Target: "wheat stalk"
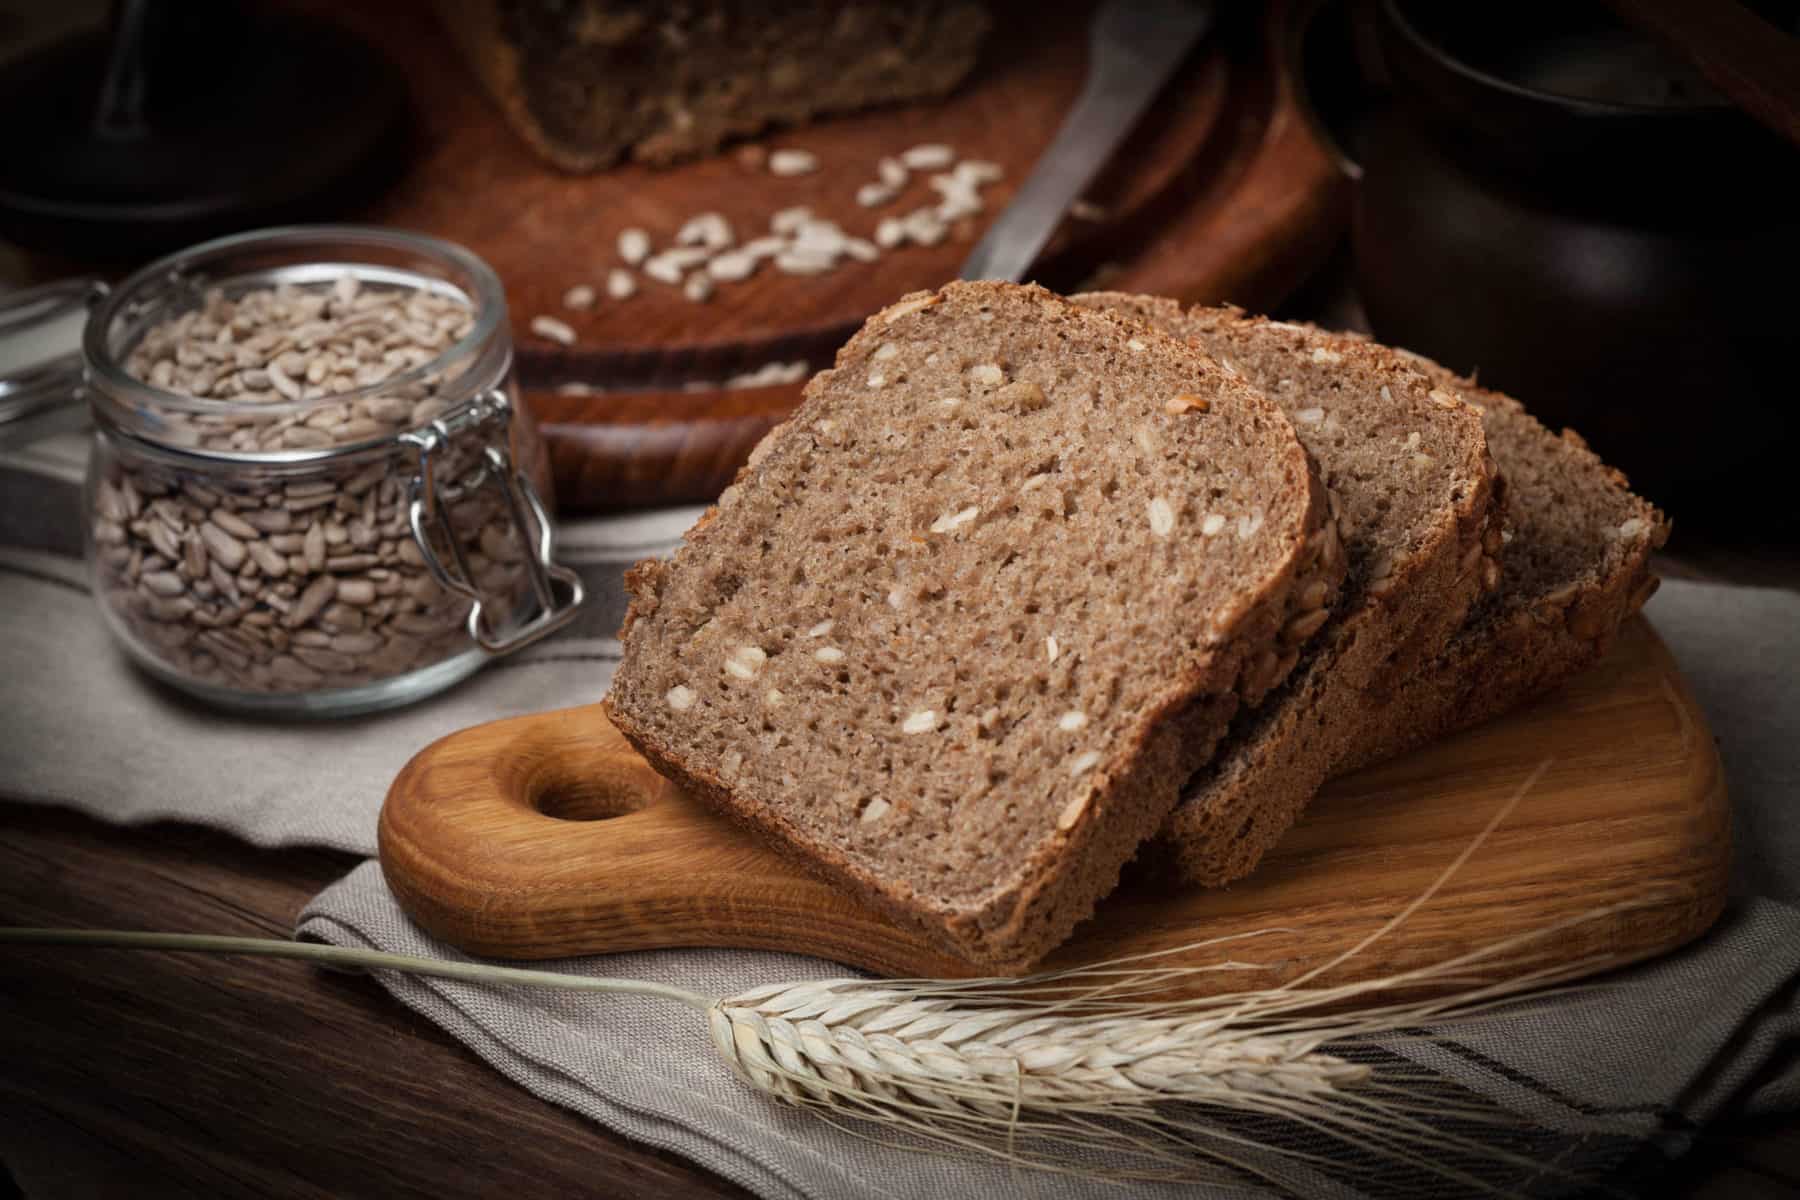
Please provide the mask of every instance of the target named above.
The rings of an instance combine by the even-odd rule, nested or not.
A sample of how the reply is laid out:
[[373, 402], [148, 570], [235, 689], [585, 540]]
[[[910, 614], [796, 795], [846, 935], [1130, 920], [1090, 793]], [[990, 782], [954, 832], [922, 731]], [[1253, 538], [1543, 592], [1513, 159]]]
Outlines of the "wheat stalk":
[[[883, 1129], [991, 1154], [1021, 1165], [1093, 1175], [1195, 1179], [1210, 1170], [1263, 1175], [1268, 1156], [1341, 1174], [1355, 1166], [1233, 1128], [1230, 1118], [1281, 1122], [1284, 1128], [1336, 1140], [1366, 1155], [1490, 1191], [1486, 1178], [1449, 1164], [1449, 1155], [1528, 1171], [1538, 1165], [1475, 1135], [1446, 1128], [1510, 1120], [1484, 1103], [1433, 1094], [1430, 1074], [1390, 1062], [1378, 1068], [1356, 1059], [1379, 1034], [1425, 1038], [1416, 1030], [1472, 1017], [1611, 965], [1603, 956], [1533, 971], [1518, 971], [1516, 956], [1530, 944], [1662, 898], [1599, 908], [1427, 967], [1325, 988], [1309, 984], [1385, 936], [1434, 895], [1542, 775], [1547, 762], [1535, 771], [1436, 882], [1382, 927], [1341, 954], [1278, 987], [1171, 1001], [1159, 998], [1198, 974], [1249, 969], [1233, 958], [1196, 966], [1173, 961], [1255, 940], [1245, 933], [1138, 957], [1021, 979], [925, 980], [838, 979], [777, 984], [722, 998], [641, 980], [588, 977], [268, 939], [105, 931], [0, 928], [0, 943], [104, 946], [273, 956], [477, 982], [638, 994], [676, 1001], [702, 1012], [721, 1058], [750, 1085], [777, 1099], [866, 1124], [852, 1128], [866, 1136]], [[1422, 985], [1455, 992], [1436, 1000], [1382, 1004], [1369, 998]], [[1101, 1167], [1090, 1161], [1095, 1150], [1112, 1152], [1115, 1160]]]

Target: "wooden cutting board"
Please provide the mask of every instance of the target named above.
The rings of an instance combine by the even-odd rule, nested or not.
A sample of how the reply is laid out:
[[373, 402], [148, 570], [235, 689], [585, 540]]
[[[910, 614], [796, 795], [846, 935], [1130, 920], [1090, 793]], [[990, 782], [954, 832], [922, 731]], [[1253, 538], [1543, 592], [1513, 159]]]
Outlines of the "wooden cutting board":
[[[1522, 963], [1549, 967], [1605, 952], [1624, 962], [1657, 955], [1700, 935], [1723, 909], [1729, 858], [1729, 811], [1712, 735], [1665, 647], [1639, 617], [1602, 664], [1529, 708], [1331, 784], [1253, 876], [1225, 890], [1187, 888], [1131, 877], [1046, 965], [1064, 968], [1254, 930], [1276, 931], [1227, 948], [1230, 957], [1258, 969], [1197, 976], [1189, 990], [1265, 987], [1332, 957], [1381, 925], [1435, 881], [1540, 766], [1549, 765], [1504, 821], [1433, 899], [1390, 934], [1326, 978], [1340, 982], [1420, 967], [1610, 905], [1632, 906], [1531, 945]], [[680, 946], [729, 946], [802, 952], [892, 975], [966, 976], [970, 971], [683, 796], [636, 755], [594, 705], [495, 722], [451, 735], [420, 752], [395, 780], [380, 819], [380, 856], [386, 879], [407, 912], [432, 934], [475, 954], [525, 959]], [[1218, 961], [1221, 950], [1176, 957], [1192, 962]]]
[[[725, 485], [757, 439], [797, 403], [800, 384], [726, 391], [723, 382], [775, 361], [822, 367], [865, 316], [902, 294], [951, 279], [987, 222], [1003, 208], [1053, 136], [1084, 80], [1089, 6], [999, 0], [999, 29], [971, 80], [947, 99], [845, 116], [759, 143], [812, 150], [822, 165], [816, 174], [780, 179], [728, 152], [668, 170], [629, 166], [583, 176], [562, 175], [538, 160], [508, 128], [454, 50], [426, 4], [290, 0], [328, 13], [380, 47], [404, 73], [412, 92], [420, 133], [389, 191], [363, 218], [450, 238], [488, 259], [507, 285], [522, 382], [549, 444], [564, 512], [708, 500]], [[1304, 0], [1277, 0], [1265, 6], [1221, 5], [1220, 27], [1183, 68], [1089, 193], [1103, 217], [1065, 222], [1034, 274], [1048, 285], [1072, 288], [1101, 271], [1108, 284], [1182, 297], [1270, 305], [1317, 262], [1341, 230], [1345, 179], [1302, 113], [1295, 87], [1296, 37]], [[743, 239], [763, 233], [776, 209], [803, 204], [857, 234], [937, 198], [919, 172], [894, 204], [871, 211], [854, 202], [858, 185], [874, 179], [879, 158], [928, 141], [951, 144], [961, 156], [1000, 163], [1007, 177], [983, 191], [987, 210], [935, 247], [910, 246], [816, 277], [794, 277], [766, 268], [747, 281], [722, 285], [707, 304], [689, 301], [675, 288], [640, 277], [638, 295], [579, 312], [561, 306], [569, 286], [603, 284], [622, 228], [641, 227], [662, 247], [687, 218], [708, 210], [725, 214]], [[530, 333], [529, 320], [542, 313], [568, 322], [579, 340], [568, 348]], [[570, 396], [567, 383], [604, 392]]]

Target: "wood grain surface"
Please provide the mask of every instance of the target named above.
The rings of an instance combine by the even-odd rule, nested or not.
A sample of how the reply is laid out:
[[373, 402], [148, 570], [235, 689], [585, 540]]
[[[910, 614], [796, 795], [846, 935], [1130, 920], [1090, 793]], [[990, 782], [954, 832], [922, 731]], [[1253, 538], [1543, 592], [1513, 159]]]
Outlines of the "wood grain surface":
[[[6, 1173], [29, 1198], [290, 1197], [336, 1200], [352, 1197], [740, 1197], [748, 1194], [675, 1156], [626, 1141], [527, 1093], [363, 976], [278, 961], [116, 952], [74, 953], [8, 947], [0, 958], [0, 1196], [7, 1196]], [[356, 864], [352, 857], [319, 851], [254, 849], [223, 835], [168, 824], [136, 829], [109, 827], [67, 812], [0, 803], [0, 923], [197, 930], [249, 936], [288, 937], [304, 902]]]
[[[1057, 968], [1185, 946], [1205, 938], [1274, 929], [1230, 952], [1263, 970], [1195, 977], [1192, 991], [1268, 985], [1325, 960], [1377, 928], [1436, 879], [1536, 769], [1549, 764], [1513, 812], [1429, 905], [1329, 978], [1351, 980], [1417, 968], [1608, 905], [1643, 903], [1534, 944], [1519, 962], [1546, 966], [1604, 953], [1626, 962], [1658, 953], [1701, 934], [1722, 910], [1729, 857], [1728, 812], [1719, 762], [1703, 718], [1661, 642], [1637, 619], [1601, 665], [1535, 706], [1331, 785], [1254, 876], [1226, 890], [1183, 888], [1129, 875], [1127, 881], [1046, 965]], [[452, 735], [421, 752], [396, 779], [381, 816], [381, 859], [390, 887], [419, 924], [462, 948], [497, 957], [531, 958], [672, 946], [737, 946], [805, 952], [894, 975], [965, 975], [971, 971], [683, 796], [633, 753], [594, 705], [496, 722]], [[1172, 956], [1196, 964], [1218, 960], [1217, 949]]]
[[[729, 152], [665, 171], [633, 166], [582, 176], [563, 175], [540, 162], [502, 122], [422, 3], [358, 6], [339, 0], [289, 0], [327, 14], [382, 47], [407, 75], [420, 125], [416, 151], [395, 187], [364, 218], [429, 232], [466, 245], [494, 265], [507, 285], [527, 403], [540, 415], [555, 466], [559, 508], [572, 512], [711, 500], [726, 485], [755, 442], [798, 401], [801, 383], [736, 392], [723, 382], [774, 361], [823, 367], [864, 316], [900, 295], [951, 279], [987, 223], [1001, 211], [1054, 134], [1083, 80], [1088, 5], [1017, 5], [971, 80], [948, 99], [842, 117], [758, 143], [810, 149], [822, 163], [816, 174], [778, 179]], [[1342, 226], [1346, 180], [1300, 111], [1292, 49], [1303, 0], [1280, 0], [1267, 6], [1226, 6], [1220, 26], [1160, 97], [1152, 115], [1117, 153], [1088, 196], [1103, 218], [1065, 221], [1033, 276], [1065, 290], [1096, 278], [1116, 287], [1267, 308], [1320, 260]], [[983, 191], [987, 209], [935, 247], [906, 246], [871, 264], [848, 262], [827, 275], [795, 278], [766, 267], [747, 281], [723, 284], [706, 304], [688, 301], [677, 288], [640, 277], [638, 295], [581, 312], [561, 306], [569, 286], [603, 284], [622, 228], [642, 227], [664, 246], [687, 218], [707, 210], [725, 214], [743, 240], [762, 233], [777, 209], [804, 204], [856, 234], [937, 198], [920, 171], [893, 204], [872, 211], [854, 203], [856, 187], [874, 178], [878, 158], [924, 142], [948, 142], [963, 156], [1001, 163], [1007, 178]], [[528, 322], [543, 313], [572, 325], [578, 341], [568, 348], [531, 333]], [[568, 394], [567, 383], [594, 388], [594, 394]]]

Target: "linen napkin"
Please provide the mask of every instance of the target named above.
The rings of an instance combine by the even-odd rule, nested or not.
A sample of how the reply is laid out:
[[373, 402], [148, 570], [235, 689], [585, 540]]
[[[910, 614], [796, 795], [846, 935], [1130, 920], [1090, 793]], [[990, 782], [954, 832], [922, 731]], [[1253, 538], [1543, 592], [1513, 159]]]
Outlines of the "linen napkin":
[[[595, 599], [577, 629], [485, 671], [446, 695], [395, 714], [336, 723], [281, 723], [228, 717], [190, 704], [131, 668], [111, 643], [84, 588], [79, 552], [80, 439], [62, 439], [0, 459], [0, 797], [71, 806], [120, 823], [174, 818], [222, 829], [261, 845], [322, 845], [372, 854], [375, 818], [388, 782], [407, 757], [436, 736], [485, 719], [597, 700], [614, 668], [623, 566], [645, 554], [667, 552], [693, 511], [566, 524], [560, 556], [580, 569]], [[1508, 1143], [1535, 1160], [1576, 1169], [1649, 1171], [1720, 1114], [1783, 1111], [1800, 1104], [1800, 1073], [1775, 1052], [1800, 1031], [1794, 988], [1800, 961], [1800, 595], [1669, 582], [1648, 610], [1708, 713], [1732, 787], [1738, 851], [1733, 908], [1709, 937], [1675, 955], [1619, 975], [1607, 987], [1460, 1026], [1448, 1040], [1391, 1039], [1382, 1052], [1412, 1060], [1442, 1089], [1464, 1089], [1505, 1108], [1518, 1121]], [[518, 1084], [632, 1138], [677, 1152], [767, 1197], [1017, 1195], [1195, 1195], [1194, 1189], [1106, 1185], [1017, 1169], [969, 1154], [925, 1153], [852, 1134], [762, 1098], [725, 1071], [694, 1012], [656, 1000], [508, 990], [379, 974], [400, 1001], [444, 1027]], [[671, 982], [709, 994], [731, 994], [762, 983], [843, 976], [844, 968], [816, 960], [757, 952], [678, 950], [549, 963], [555, 969]], [[318, 896], [301, 916], [301, 937], [460, 958], [410, 925], [370, 861]], [[1217, 1197], [1362, 1195], [1295, 1164], [1255, 1159], [1253, 1173], [1206, 1190]], [[1439, 1194], [1443, 1180], [1398, 1170], [1382, 1179], [1379, 1194]], [[1537, 1183], [1552, 1192], [1569, 1177], [1550, 1172]]]

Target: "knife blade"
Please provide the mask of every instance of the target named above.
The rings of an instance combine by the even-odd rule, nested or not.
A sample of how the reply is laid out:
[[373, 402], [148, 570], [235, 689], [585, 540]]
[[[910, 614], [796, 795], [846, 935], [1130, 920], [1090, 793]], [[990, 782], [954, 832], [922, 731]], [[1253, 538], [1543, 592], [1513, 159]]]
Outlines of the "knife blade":
[[1214, 25], [1215, 0], [1108, 0], [1097, 10], [1091, 26], [1088, 72], [1083, 88], [1058, 133], [1013, 200], [979, 242], [962, 267], [961, 278], [1020, 282], [1071, 204], [1082, 194], [1192, 47]]

